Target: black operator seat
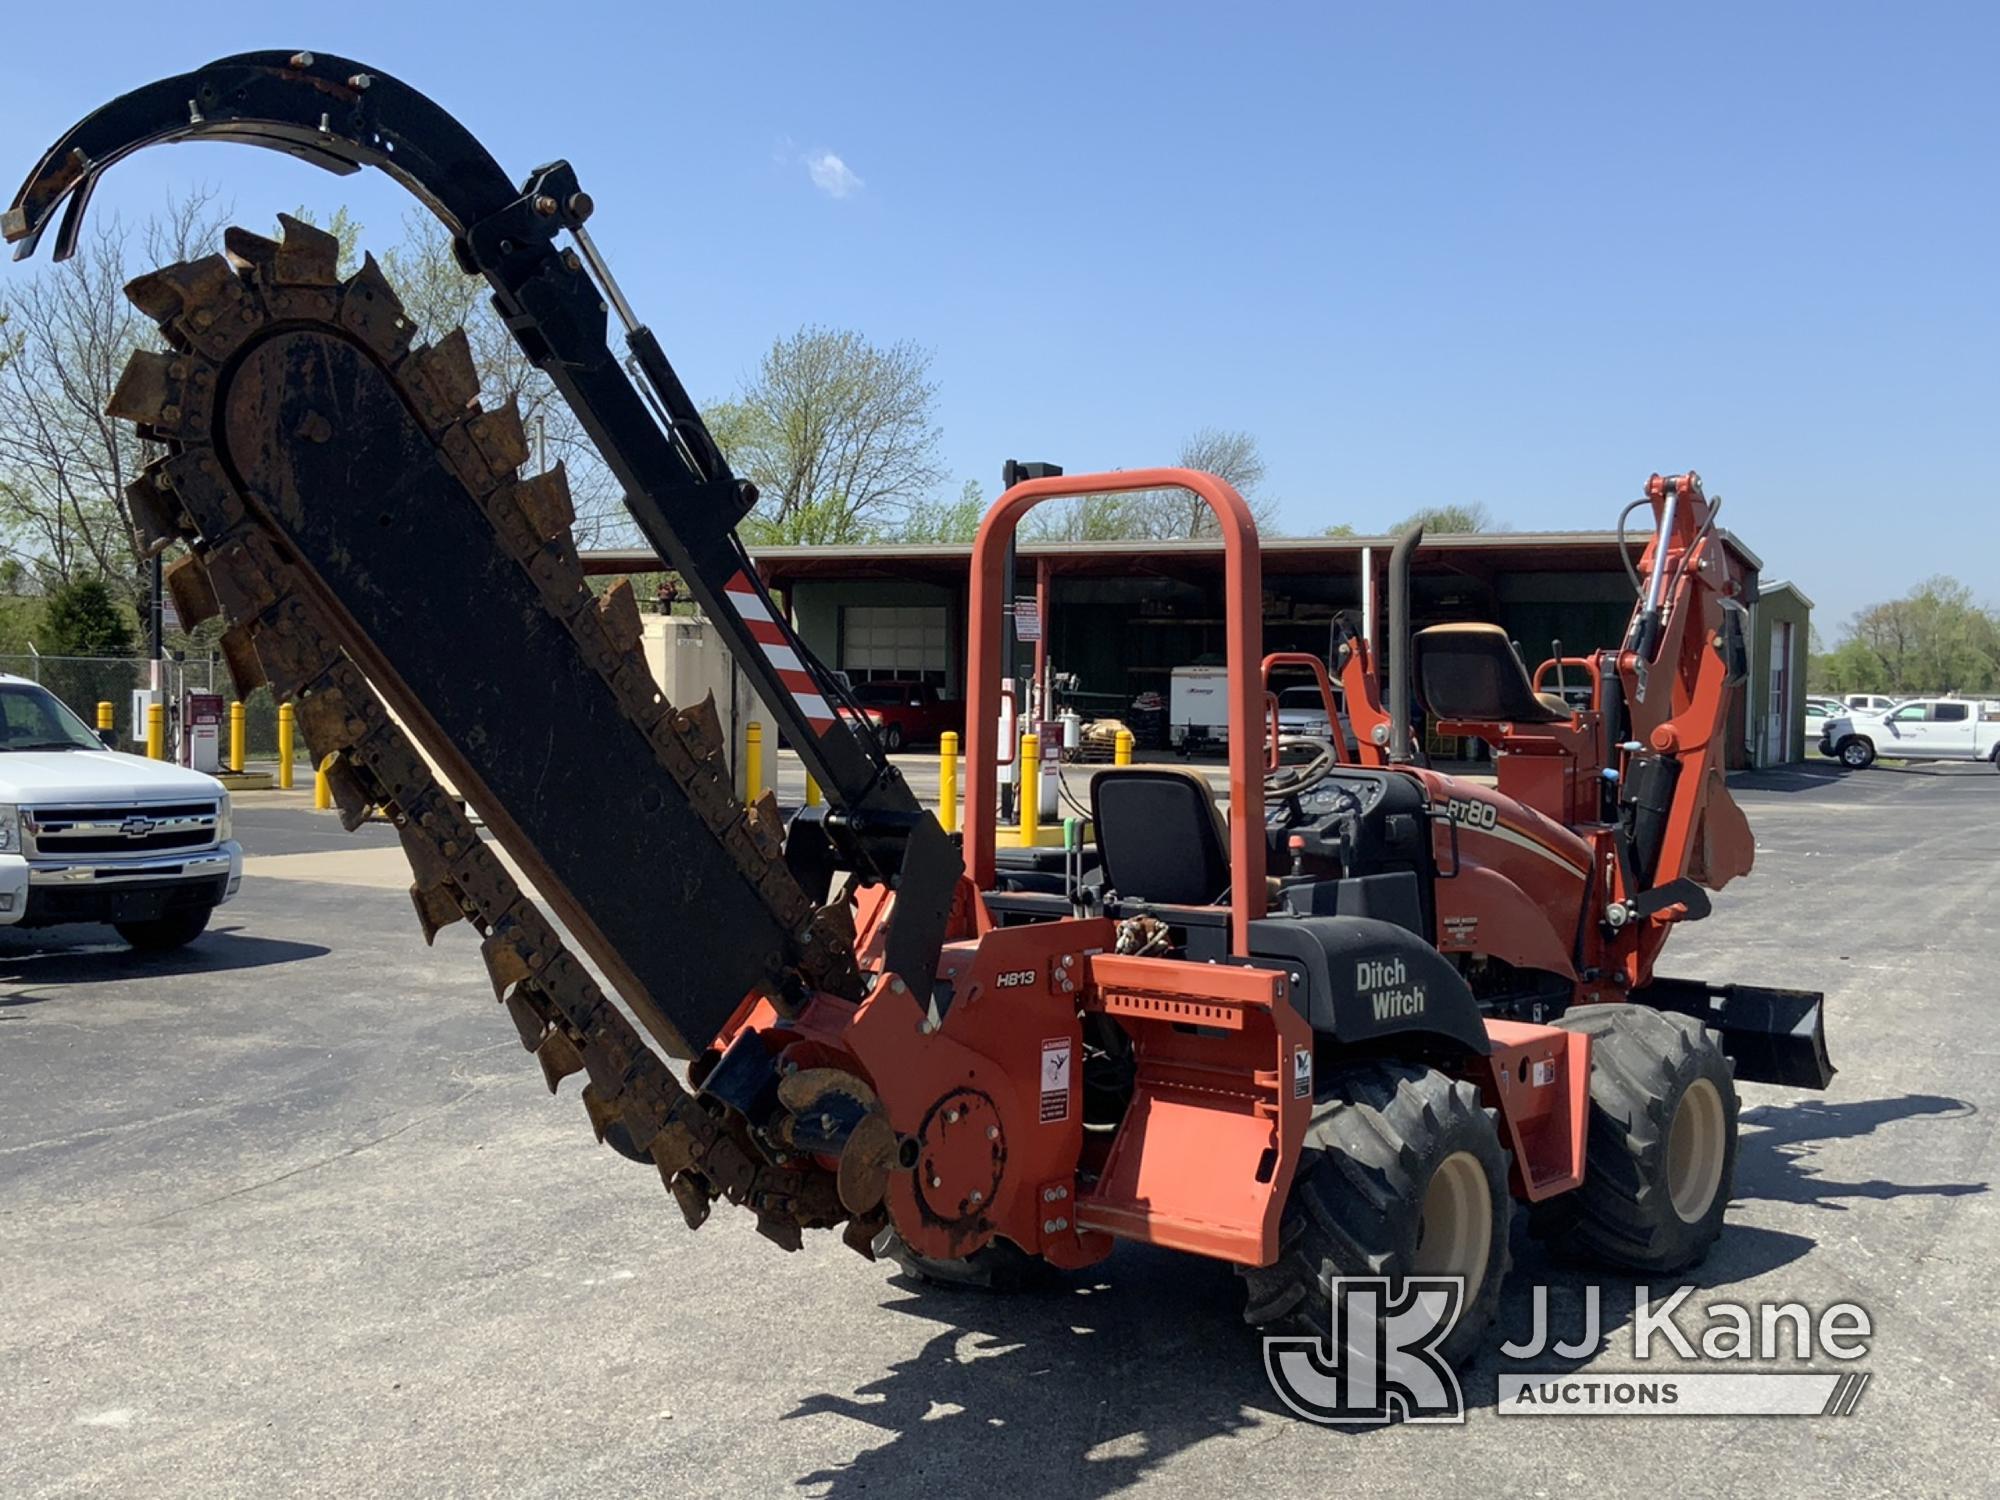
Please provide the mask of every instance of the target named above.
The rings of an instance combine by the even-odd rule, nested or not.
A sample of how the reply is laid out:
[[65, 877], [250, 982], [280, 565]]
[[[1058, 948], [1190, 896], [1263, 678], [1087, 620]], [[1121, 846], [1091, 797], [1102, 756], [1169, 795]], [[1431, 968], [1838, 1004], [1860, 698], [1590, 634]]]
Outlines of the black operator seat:
[[1417, 689], [1428, 711], [1440, 720], [1526, 724], [1567, 723], [1575, 717], [1570, 705], [1557, 695], [1536, 692], [1523, 661], [1501, 626], [1486, 623], [1457, 623], [1432, 626], [1414, 636]]
[[1230, 888], [1231, 877], [1226, 828], [1209, 783], [1198, 773], [1173, 768], [1123, 767], [1101, 770], [1091, 781], [1091, 806], [1105, 886], [1123, 897], [1165, 905], [1203, 906], [1217, 904]]

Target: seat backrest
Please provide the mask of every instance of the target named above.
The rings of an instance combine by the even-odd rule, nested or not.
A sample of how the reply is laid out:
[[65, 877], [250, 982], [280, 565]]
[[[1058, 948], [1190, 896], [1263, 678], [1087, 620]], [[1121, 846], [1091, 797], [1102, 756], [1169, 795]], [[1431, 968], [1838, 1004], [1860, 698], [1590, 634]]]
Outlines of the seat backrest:
[[1433, 626], [1418, 632], [1414, 638], [1417, 689], [1425, 706], [1438, 720], [1513, 723], [1551, 723], [1571, 720], [1573, 712], [1558, 696], [1536, 693], [1524, 663], [1501, 626], [1486, 623], [1458, 623]]
[[1091, 782], [1092, 813], [1105, 885], [1124, 897], [1170, 905], [1210, 905], [1219, 902], [1231, 884], [1226, 831], [1209, 783], [1195, 772], [1153, 767], [1122, 767], [1100, 771]]

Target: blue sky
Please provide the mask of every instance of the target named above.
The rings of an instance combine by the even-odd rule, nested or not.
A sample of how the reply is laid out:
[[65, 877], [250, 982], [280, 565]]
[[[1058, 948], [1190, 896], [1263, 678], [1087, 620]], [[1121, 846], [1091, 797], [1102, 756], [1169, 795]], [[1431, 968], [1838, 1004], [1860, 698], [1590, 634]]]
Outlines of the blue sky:
[[[699, 399], [727, 395], [773, 337], [814, 321], [934, 349], [951, 481], [993, 482], [1005, 456], [1054, 458], [1074, 471], [1161, 463], [1199, 426], [1245, 427], [1260, 438], [1285, 528], [1380, 527], [1422, 504], [1477, 498], [1518, 529], [1606, 526], [1652, 469], [1700, 468], [1744, 540], [1816, 598], [1828, 637], [1852, 609], [1948, 570], [2000, 604], [1996, 247], [2000, 10], [1972, 5], [903, 6], [385, 5], [348, 0], [295, 27], [226, 6], [180, 9], [97, 0], [80, 35], [73, 8], [16, 7], [0, 142], [9, 188], [57, 132], [115, 92], [236, 50], [300, 46], [354, 57], [421, 87], [466, 121], [512, 172], [565, 155], [600, 204], [592, 233]], [[350, 205], [374, 244], [390, 243], [409, 201], [380, 176], [339, 179], [258, 151], [208, 145], [146, 152], [107, 177], [97, 209], [140, 216], [190, 181], [216, 182], [252, 226], [282, 207]]]

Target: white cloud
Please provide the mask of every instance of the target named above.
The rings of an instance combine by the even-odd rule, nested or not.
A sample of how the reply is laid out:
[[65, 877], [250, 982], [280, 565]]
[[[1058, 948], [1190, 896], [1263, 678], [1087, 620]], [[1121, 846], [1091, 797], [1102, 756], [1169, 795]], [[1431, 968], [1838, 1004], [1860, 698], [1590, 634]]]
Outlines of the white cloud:
[[864, 181], [836, 154], [830, 151], [822, 150], [806, 154], [803, 160], [813, 184], [833, 199], [842, 199], [854, 194], [864, 187]]

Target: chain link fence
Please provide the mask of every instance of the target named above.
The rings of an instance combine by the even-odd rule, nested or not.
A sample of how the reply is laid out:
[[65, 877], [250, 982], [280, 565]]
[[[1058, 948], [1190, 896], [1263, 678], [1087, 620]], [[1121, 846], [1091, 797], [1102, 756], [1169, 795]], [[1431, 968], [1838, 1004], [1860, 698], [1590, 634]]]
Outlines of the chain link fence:
[[[0, 672], [32, 680], [50, 690], [91, 727], [96, 728], [98, 703], [110, 702], [117, 748], [143, 754], [146, 725], [134, 721], [132, 693], [151, 686], [153, 663], [151, 659], [30, 655], [0, 654]], [[185, 694], [191, 692], [219, 694], [225, 702], [220, 751], [226, 761], [228, 750], [228, 706], [239, 698], [219, 655], [206, 653], [159, 662], [169, 758], [177, 758]], [[246, 697], [246, 760], [274, 760], [277, 753], [277, 705], [268, 688], [262, 686]]]

